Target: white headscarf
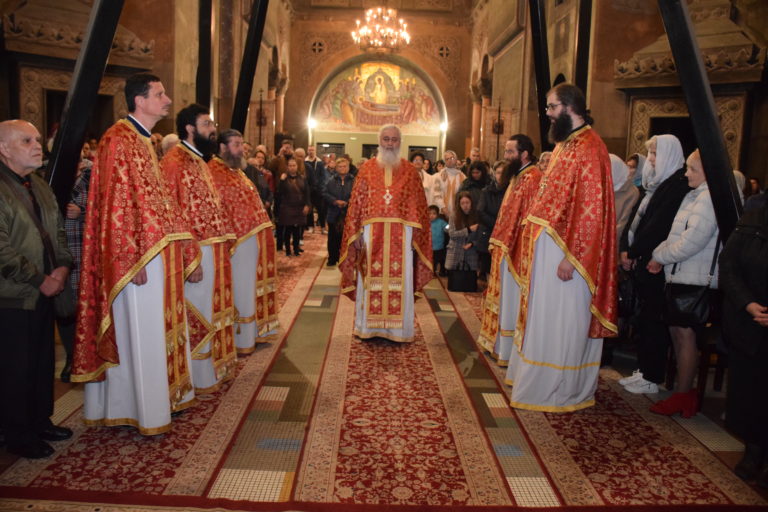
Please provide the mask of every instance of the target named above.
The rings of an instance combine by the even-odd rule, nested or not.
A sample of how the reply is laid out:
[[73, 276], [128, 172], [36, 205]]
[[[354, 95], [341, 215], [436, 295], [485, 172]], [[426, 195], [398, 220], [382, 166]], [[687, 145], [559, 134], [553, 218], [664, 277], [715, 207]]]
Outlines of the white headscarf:
[[642, 183], [646, 193], [639, 206], [630, 228], [628, 240], [631, 246], [634, 240], [634, 233], [656, 188], [686, 164], [680, 141], [674, 135], [668, 134], [652, 136], [646, 144], [649, 148], [655, 141], [656, 147], [656, 154], [655, 163], [646, 160], [642, 169]]
[[618, 191], [627, 181], [629, 174], [629, 168], [621, 158], [614, 154], [609, 154], [611, 162], [613, 185], [614, 192]]

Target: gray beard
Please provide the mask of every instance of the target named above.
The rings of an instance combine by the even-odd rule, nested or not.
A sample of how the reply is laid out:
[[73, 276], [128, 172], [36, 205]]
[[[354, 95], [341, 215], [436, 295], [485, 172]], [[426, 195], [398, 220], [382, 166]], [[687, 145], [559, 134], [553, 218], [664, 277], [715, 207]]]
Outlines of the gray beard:
[[235, 157], [230, 153], [226, 152], [220, 155], [223, 161], [231, 168], [241, 169], [242, 170], [246, 168], [246, 163], [244, 157]]
[[400, 161], [399, 153], [399, 149], [386, 149], [379, 146], [377, 153], [377, 161], [382, 165], [386, 167], [389, 166], [394, 167], [398, 165]]

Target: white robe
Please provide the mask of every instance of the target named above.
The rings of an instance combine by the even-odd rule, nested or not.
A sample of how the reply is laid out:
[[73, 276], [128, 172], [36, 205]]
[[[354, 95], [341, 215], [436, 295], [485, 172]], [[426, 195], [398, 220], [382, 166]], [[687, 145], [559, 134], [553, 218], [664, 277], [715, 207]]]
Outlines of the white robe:
[[[253, 318], [250, 322], [235, 323], [235, 345], [238, 353], [251, 353], [254, 349], [259, 337], [259, 329], [255, 317], [256, 310], [257, 268], [257, 263], [260, 251], [258, 244], [257, 236], [253, 235], [239, 244], [231, 258], [233, 282], [234, 305], [240, 318]], [[263, 337], [274, 332], [274, 331], [262, 334]]]
[[[362, 276], [358, 273], [357, 280], [354, 329], [355, 334], [362, 338], [381, 337], [396, 341], [411, 341], [414, 336], [415, 327], [414, 298], [414, 278], [413, 257], [407, 257], [405, 263], [402, 296], [404, 302], [403, 307], [403, 327], [398, 329], [370, 329], [366, 327], [366, 316], [368, 295], [365, 290]], [[405, 225], [404, 232], [404, 247], [412, 248], [413, 228]], [[371, 233], [371, 225], [365, 225], [363, 235], [366, 246], [370, 243]], [[413, 254], [413, 249], [409, 249], [409, 253]]]
[[[98, 382], [85, 383], [84, 414], [86, 421], [99, 422], [108, 425], [134, 425], [145, 435], [159, 434], [168, 430], [171, 422], [171, 407], [168, 383], [167, 362], [165, 342], [164, 295], [165, 272], [162, 255], [158, 254], [146, 265], [147, 283], [140, 286], [128, 283], [115, 299], [112, 306], [117, 347], [120, 365], [106, 369], [106, 380]], [[181, 401], [182, 406], [195, 400], [192, 389]], [[189, 345], [185, 343], [188, 368], [191, 363]]]
[[574, 270], [572, 281], [561, 281], [555, 273], [564, 256], [563, 251], [546, 232], [542, 231], [535, 243], [535, 249], [529, 300], [527, 326], [522, 339], [522, 351], [516, 346], [512, 349], [507, 374], [507, 381], [512, 383], [511, 405], [518, 408], [550, 412], [564, 412], [577, 410], [593, 405], [602, 351], [602, 339], [590, 339], [588, 335], [591, 318], [590, 305], [592, 297], [588, 285], [578, 271]]
[[[201, 245], [202, 257], [201, 264], [203, 271], [203, 279], [197, 283], [185, 282], [185, 299], [191, 303], [205, 318], [211, 324], [213, 320], [213, 290], [215, 282], [215, 274], [213, 249], [211, 245]], [[213, 360], [210, 356], [204, 359], [193, 359], [191, 368], [193, 383], [196, 390], [205, 391], [217, 385], [219, 381], [216, 376]], [[210, 353], [210, 340], [198, 352], [202, 354]]]
[[511, 355], [513, 344], [513, 335], [516, 325], [519, 308], [519, 287], [509, 270], [506, 258], [503, 258], [500, 267], [500, 277], [501, 275], [499, 306], [499, 327], [494, 347], [494, 352], [498, 358], [498, 363], [503, 366], [508, 364]]
[[459, 192], [462, 183], [466, 177], [459, 169], [453, 168], [445, 168], [440, 172], [439, 176], [442, 192], [442, 197], [448, 217], [451, 220], [455, 205], [455, 195]]
[[426, 172], [422, 171], [420, 173], [422, 180], [422, 186], [423, 186], [428, 206], [434, 205], [441, 209], [444, 207], [442, 184], [439, 174], [431, 175]]

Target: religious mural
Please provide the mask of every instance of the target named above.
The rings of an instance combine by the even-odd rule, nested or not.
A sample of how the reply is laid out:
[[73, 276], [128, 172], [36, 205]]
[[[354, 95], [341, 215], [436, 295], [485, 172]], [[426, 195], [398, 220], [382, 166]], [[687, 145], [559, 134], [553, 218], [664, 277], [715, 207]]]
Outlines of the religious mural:
[[331, 80], [319, 95], [314, 115], [317, 124], [316, 128], [321, 131], [343, 131], [356, 132], [377, 131], [383, 124], [397, 124], [405, 135], [433, 135], [439, 132], [440, 118], [436, 100], [423, 80], [408, 70], [395, 64], [386, 62], [367, 62], [354, 65], [344, 70]]

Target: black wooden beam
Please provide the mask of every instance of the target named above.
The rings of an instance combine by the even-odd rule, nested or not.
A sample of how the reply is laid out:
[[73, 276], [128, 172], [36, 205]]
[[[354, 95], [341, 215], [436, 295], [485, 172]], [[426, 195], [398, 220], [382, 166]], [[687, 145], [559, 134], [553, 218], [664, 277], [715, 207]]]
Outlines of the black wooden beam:
[[576, 58], [576, 66], [574, 80], [574, 84], [580, 88], [586, 96], [587, 92], [589, 72], [589, 58], [591, 29], [592, 7], [592, 0], [580, 0], [579, 6], [577, 39]]
[[250, 19], [235, 99], [232, 116], [231, 127], [239, 131], [244, 132], [258, 58], [265, 24], [268, 5], [268, 0], [254, 0], [251, 11]]
[[212, 36], [211, 32], [212, 22], [212, 0], [199, 0], [199, 9], [198, 26], [199, 40], [198, 63], [196, 78], [196, 102], [204, 106], [209, 107], [211, 103], [212, 49]]
[[550, 123], [545, 111], [546, 107], [546, 95], [551, 86], [549, 63], [546, 19], [543, 0], [528, 0], [530, 12], [534, 65], [536, 80], [538, 114], [542, 151], [550, 150], [553, 146], [548, 141], [547, 136]]
[[742, 206], [733, 174], [733, 166], [729, 159], [711, 88], [685, 0], [658, 0], [659, 7], [672, 51], [679, 79], [685, 96], [697, 143], [701, 156], [721, 236], [724, 242], [733, 229], [742, 211]]
[[50, 178], [50, 183], [56, 195], [60, 207], [64, 210], [70, 199], [71, 190], [74, 183], [89, 117], [97, 99], [100, 82], [107, 62], [123, 5], [125, 0], [94, 0], [85, 36], [76, 62], [72, 81], [68, 92], [47, 170]]

